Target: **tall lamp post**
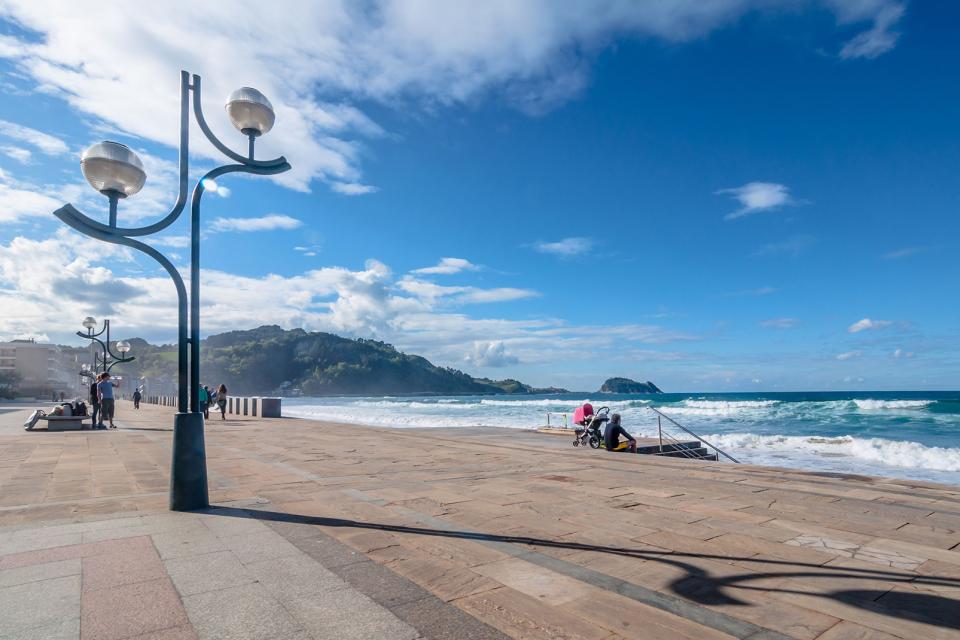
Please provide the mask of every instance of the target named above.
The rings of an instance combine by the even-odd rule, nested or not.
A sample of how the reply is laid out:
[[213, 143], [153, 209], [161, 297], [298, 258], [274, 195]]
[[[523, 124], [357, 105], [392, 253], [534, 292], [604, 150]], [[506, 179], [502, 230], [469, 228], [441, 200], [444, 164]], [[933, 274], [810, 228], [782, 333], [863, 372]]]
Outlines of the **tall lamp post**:
[[[86, 334], [78, 330], [77, 335], [91, 340], [91, 344], [99, 344], [102, 354], [94, 353], [93, 372], [100, 371], [109, 373], [115, 365], [129, 362], [136, 360], [134, 356], [125, 357], [131, 348], [130, 343], [122, 340], [116, 342], [114, 346], [120, 355], [116, 355], [111, 348], [110, 329], [110, 319], [105, 319], [99, 332], [94, 333], [93, 330], [98, 323], [95, 318], [87, 316], [82, 323], [87, 330]], [[106, 332], [106, 341], [98, 339]]]
[[[109, 207], [108, 225], [94, 220], [67, 204], [53, 213], [62, 221], [84, 234], [107, 242], [128, 246], [153, 258], [167, 271], [174, 283], [178, 296], [178, 412], [175, 416], [171, 470], [170, 508], [174, 510], [193, 510], [209, 506], [208, 495], [203, 420], [199, 405], [200, 330], [199, 319], [200, 202], [206, 188], [214, 179], [229, 173], [272, 175], [284, 172], [292, 168], [283, 156], [269, 160], [254, 159], [255, 139], [271, 130], [275, 121], [274, 111], [268, 99], [258, 90], [247, 87], [235, 91], [228, 97], [225, 107], [233, 126], [247, 137], [247, 154], [243, 155], [234, 151], [216, 137], [207, 124], [202, 111], [200, 76], [181, 71], [180, 94], [179, 189], [178, 197], [169, 213], [157, 222], [139, 228], [118, 227], [117, 212], [119, 201], [140, 192], [146, 178], [142, 163], [136, 154], [124, 145], [107, 141], [92, 145], [81, 156], [81, 169], [89, 184], [108, 199]], [[215, 148], [233, 162], [210, 170], [196, 182], [192, 192], [190, 215], [191, 231], [190, 292], [188, 297], [182, 276], [169, 260], [153, 247], [137, 239], [163, 231], [178, 219], [185, 208], [189, 177], [189, 133], [191, 102], [194, 119], [200, 130]]]

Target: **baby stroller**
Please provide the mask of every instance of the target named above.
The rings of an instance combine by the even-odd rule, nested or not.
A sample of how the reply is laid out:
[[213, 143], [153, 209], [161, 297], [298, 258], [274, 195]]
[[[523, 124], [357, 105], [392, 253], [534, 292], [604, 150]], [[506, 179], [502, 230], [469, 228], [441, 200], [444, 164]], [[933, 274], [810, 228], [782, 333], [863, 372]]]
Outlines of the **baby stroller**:
[[581, 426], [575, 429], [576, 436], [573, 442], [573, 446], [589, 445], [592, 449], [598, 449], [604, 440], [603, 427], [604, 423], [608, 421], [609, 407], [601, 407], [595, 414], [592, 405], [586, 403], [574, 412], [574, 423]]

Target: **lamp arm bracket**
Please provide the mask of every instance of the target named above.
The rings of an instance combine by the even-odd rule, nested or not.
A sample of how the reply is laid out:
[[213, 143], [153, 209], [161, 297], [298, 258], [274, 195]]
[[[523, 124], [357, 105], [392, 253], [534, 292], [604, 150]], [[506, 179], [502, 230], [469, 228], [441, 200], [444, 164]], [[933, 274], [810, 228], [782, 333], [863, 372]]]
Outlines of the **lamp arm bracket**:
[[[72, 206], [67, 205], [55, 211], [54, 215], [71, 227], [83, 234], [107, 242], [127, 246], [146, 254], [158, 262], [168, 273], [174, 282], [181, 304], [185, 304], [186, 298], [186, 289], [181, 275], [170, 261], [154, 248], [142, 242], [117, 233], [113, 230], [102, 230], [103, 225], [92, 225], [87, 222], [88, 218], [82, 215], [73, 215], [70, 211], [77, 212]], [[90, 337], [84, 334], [80, 334], [84, 337]]]
[[194, 73], [191, 87], [194, 93], [193, 100], [193, 108], [194, 116], [202, 132], [215, 148], [229, 158], [247, 167], [271, 168], [288, 164], [283, 156], [270, 160], [257, 160], [246, 157], [232, 150], [216, 137], [206, 122], [202, 111], [201, 98], [201, 77]]

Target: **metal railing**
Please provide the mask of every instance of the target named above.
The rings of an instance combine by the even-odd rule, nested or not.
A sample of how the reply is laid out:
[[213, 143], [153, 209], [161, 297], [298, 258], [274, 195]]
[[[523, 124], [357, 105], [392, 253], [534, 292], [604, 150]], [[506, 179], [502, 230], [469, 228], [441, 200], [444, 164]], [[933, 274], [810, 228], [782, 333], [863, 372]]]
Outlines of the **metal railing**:
[[681, 452], [686, 457], [698, 457], [694, 454], [684, 449], [679, 441], [668, 433], [664, 434], [662, 427], [661, 418], [665, 418], [676, 427], [683, 431], [714, 450], [721, 455], [733, 462], [739, 464], [739, 461], [705, 439], [654, 407], [646, 407], [658, 415], [658, 432], [660, 440], [660, 445], [661, 453], [663, 450], [663, 440], [665, 434], [669, 445], [673, 445], [676, 450]]

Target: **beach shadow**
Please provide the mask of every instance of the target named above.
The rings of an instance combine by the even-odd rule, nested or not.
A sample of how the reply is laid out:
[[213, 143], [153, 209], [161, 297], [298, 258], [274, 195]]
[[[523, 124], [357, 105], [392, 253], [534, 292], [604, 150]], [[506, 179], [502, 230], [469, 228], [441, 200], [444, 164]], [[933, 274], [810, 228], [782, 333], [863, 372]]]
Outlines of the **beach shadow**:
[[[295, 514], [248, 508], [213, 507], [205, 512], [215, 515], [338, 528], [364, 529], [432, 537], [452, 538], [485, 543], [516, 545], [530, 548], [527, 553], [535, 553], [535, 547], [597, 552], [672, 566], [683, 571], [685, 575], [669, 584], [670, 591], [695, 603], [711, 606], [722, 605], [751, 606], [731, 591], [738, 589], [768, 593], [798, 594], [833, 600], [888, 616], [910, 620], [947, 628], [960, 629], [960, 600], [947, 598], [928, 591], [882, 591], [870, 589], [845, 589], [833, 591], [795, 590], [786, 586], [752, 585], [754, 581], [794, 579], [841, 580], [848, 588], [851, 580], [880, 581], [917, 587], [944, 587], [960, 589], [960, 579], [905, 573], [893, 570], [822, 566], [817, 564], [767, 558], [743, 557], [673, 551], [656, 551], [472, 531], [365, 522], [338, 518]], [[769, 565], [770, 571], [717, 576], [691, 562], [698, 559], [713, 560], [727, 564], [739, 561], [749, 562], [753, 565]]]

